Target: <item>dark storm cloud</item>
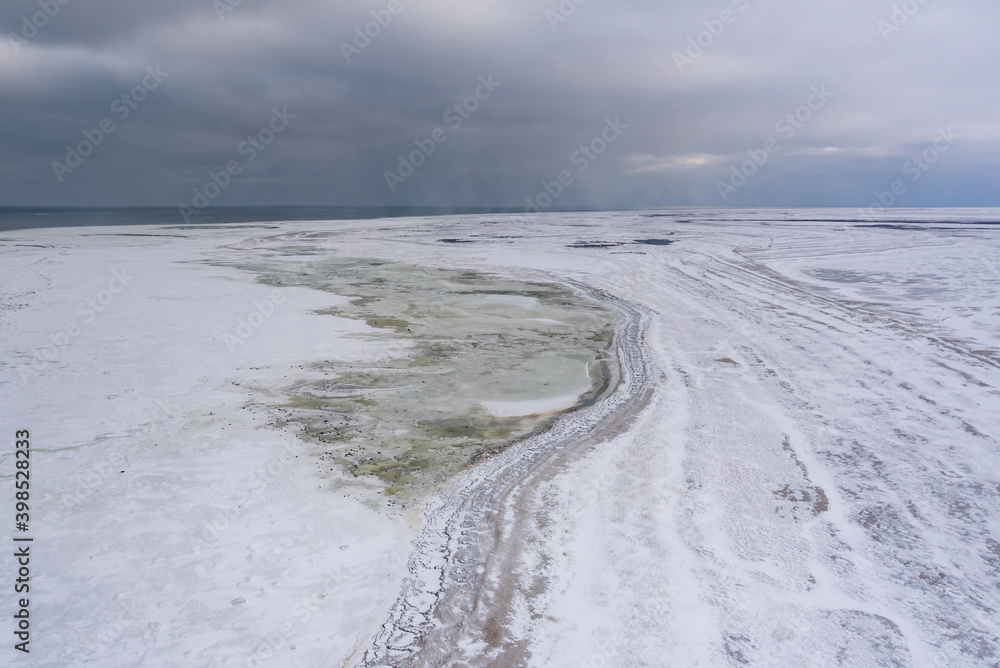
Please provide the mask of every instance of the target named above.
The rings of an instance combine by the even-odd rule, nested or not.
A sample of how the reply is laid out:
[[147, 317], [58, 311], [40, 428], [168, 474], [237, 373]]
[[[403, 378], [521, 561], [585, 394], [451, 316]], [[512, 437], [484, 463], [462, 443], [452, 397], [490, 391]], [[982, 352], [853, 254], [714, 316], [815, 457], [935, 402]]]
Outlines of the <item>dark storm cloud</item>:
[[[0, 8], [0, 204], [189, 204], [212, 178], [224, 182], [211, 204], [393, 204], [524, 205], [549, 187], [554, 207], [684, 205], [866, 205], [898, 179], [908, 183], [899, 205], [998, 204], [1000, 126], [998, 119], [1000, 54], [991, 44], [1000, 9], [994, 2], [970, 0], [958, 6], [940, 1], [720, 0], [711, 3], [623, 1], [407, 0], [355, 3], [200, 0], [193, 1], [19, 0]], [[915, 179], [906, 164], [930, 159], [939, 129], [960, 136]], [[78, 161], [66, 150], [90, 139], [102, 141]], [[280, 133], [268, 128], [276, 109], [291, 116]], [[624, 130], [610, 143], [599, 138], [614, 119]], [[415, 170], [399, 162], [423, 148]], [[148, 67], [165, 74], [153, 84]], [[484, 90], [480, 76], [500, 84]], [[815, 88], [830, 92], [819, 103]]]

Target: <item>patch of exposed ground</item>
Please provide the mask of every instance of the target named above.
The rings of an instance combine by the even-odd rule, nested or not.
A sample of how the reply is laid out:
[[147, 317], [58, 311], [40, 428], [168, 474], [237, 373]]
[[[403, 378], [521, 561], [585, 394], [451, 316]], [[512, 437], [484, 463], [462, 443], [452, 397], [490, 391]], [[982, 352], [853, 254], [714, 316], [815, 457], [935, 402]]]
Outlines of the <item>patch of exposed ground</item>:
[[[613, 338], [614, 314], [603, 306], [563, 286], [496, 279], [476, 272], [431, 269], [400, 263], [358, 259], [329, 259], [290, 266], [285, 262], [241, 267], [259, 272], [261, 282], [278, 287], [305, 286], [348, 298], [346, 302], [317, 311], [317, 315], [364, 321], [370, 329], [356, 336], [378, 341], [388, 354], [365, 367], [334, 361], [317, 361], [308, 368], [309, 376], [284, 389], [287, 398], [277, 424], [296, 427], [302, 438], [316, 445], [321, 470], [347, 485], [359, 484], [384, 491], [388, 498], [403, 503], [423, 495], [482, 457], [502, 450], [520, 438], [544, 430], [559, 413], [591, 402], [609, 382], [608, 350]], [[543, 405], [533, 414], [520, 414], [518, 407]]]

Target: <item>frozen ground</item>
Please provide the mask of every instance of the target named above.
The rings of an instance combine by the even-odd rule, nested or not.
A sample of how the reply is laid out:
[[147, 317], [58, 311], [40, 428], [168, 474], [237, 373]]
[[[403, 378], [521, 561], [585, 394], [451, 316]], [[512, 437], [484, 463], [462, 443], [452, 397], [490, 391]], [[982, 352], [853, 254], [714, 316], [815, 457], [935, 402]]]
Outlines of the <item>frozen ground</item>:
[[[467, 665], [472, 666], [995, 666], [1000, 664], [1000, 229], [1000, 211], [898, 211], [875, 227], [840, 211], [689, 212], [472, 217], [209, 229], [151, 228], [17, 231], [0, 238], [0, 384], [5, 498], [10, 496], [14, 429], [33, 431], [33, 652], [27, 666]], [[618, 312], [617, 365], [607, 392], [499, 456], [485, 459], [415, 507], [403, 510], [355, 490], [342, 491], [315, 467], [315, 444], [270, 420], [283, 387], [314, 379], [317, 360], [372, 366], [391, 353], [364, 321], [316, 314], [345, 304], [310, 286], [267, 286], [233, 263], [267, 252], [302, 257], [378, 258], [431, 268], [487, 271], [500, 278], [561, 284]], [[273, 298], [274, 309], [242, 339], [236, 324]], [[124, 272], [129, 285], [104, 295], [115, 271]], [[560, 392], [526, 401], [562, 408]], [[87, 299], [109, 301], [91, 315]]]

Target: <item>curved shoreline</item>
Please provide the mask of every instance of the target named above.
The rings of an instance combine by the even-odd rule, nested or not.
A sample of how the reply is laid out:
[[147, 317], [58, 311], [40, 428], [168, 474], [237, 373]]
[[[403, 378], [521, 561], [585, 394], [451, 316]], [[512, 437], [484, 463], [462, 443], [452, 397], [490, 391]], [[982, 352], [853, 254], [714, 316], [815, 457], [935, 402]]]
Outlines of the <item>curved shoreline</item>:
[[608, 386], [594, 401], [560, 417], [548, 430], [529, 437], [473, 467], [445, 486], [424, 508], [422, 528], [413, 543], [403, 588], [388, 617], [357, 665], [372, 668], [395, 666], [437, 666], [454, 659], [463, 638], [474, 635], [473, 644], [486, 643], [494, 660], [497, 653], [521, 653], [525, 649], [501, 628], [515, 594], [523, 587], [509, 567], [522, 548], [521, 524], [531, 512], [521, 493], [524, 488], [547, 477], [590, 442], [601, 439], [644, 406], [648, 398], [648, 363], [641, 346], [647, 319], [640, 308], [610, 294], [573, 281], [561, 281], [618, 312], [621, 317], [613, 342], [617, 357]]

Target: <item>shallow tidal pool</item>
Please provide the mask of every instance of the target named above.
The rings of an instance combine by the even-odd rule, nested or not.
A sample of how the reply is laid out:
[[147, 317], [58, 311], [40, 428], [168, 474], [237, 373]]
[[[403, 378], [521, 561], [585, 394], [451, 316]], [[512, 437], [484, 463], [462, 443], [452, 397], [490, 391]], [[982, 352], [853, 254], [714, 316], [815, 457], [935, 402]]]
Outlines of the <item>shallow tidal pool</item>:
[[260, 282], [277, 287], [305, 286], [348, 298], [317, 315], [362, 320], [373, 329], [355, 336], [376, 339], [386, 355], [366, 366], [319, 360], [312, 365], [313, 377], [283, 389], [289, 401], [280, 407], [281, 423], [298, 427], [303, 438], [319, 447], [322, 468], [343, 485], [374, 486], [402, 503], [429, 492], [480, 457], [503, 449], [518, 439], [546, 427], [557, 414], [592, 400], [608, 386], [615, 313], [598, 303], [559, 285], [504, 280], [473, 272], [432, 269], [397, 262], [338, 258], [291, 264], [287, 262], [239, 265], [258, 274]]

